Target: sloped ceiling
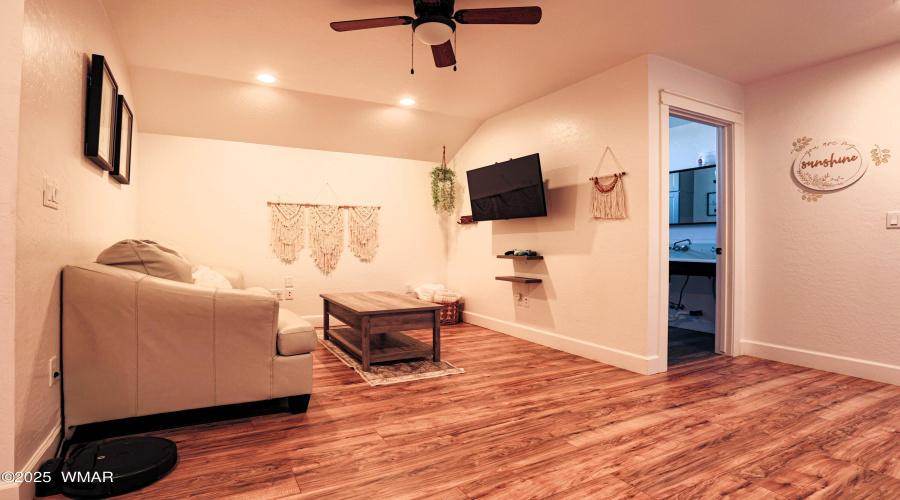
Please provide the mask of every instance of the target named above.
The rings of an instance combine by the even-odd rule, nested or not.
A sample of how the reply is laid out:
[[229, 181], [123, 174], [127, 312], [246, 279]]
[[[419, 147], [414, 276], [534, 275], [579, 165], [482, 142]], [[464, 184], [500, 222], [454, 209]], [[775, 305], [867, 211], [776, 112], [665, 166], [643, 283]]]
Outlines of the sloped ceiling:
[[[163, 116], [153, 116], [179, 88], [157, 91], [168, 77], [189, 79], [188, 75], [203, 76], [190, 82], [194, 86], [228, 87], [236, 82], [257, 86], [255, 75], [265, 72], [279, 77], [274, 87], [298, 93], [293, 102], [319, 102], [315, 109], [318, 134], [344, 135], [344, 150], [373, 150], [366, 138], [341, 129], [338, 124], [353, 120], [354, 108], [367, 117], [375, 104], [395, 108], [399, 99], [412, 96], [418, 104], [404, 113], [414, 134], [406, 137], [406, 152], [397, 152], [396, 140], [383, 152], [406, 158], [435, 160], [437, 143], [447, 142], [451, 155], [458, 147], [454, 142], [470, 133], [484, 120], [646, 53], [653, 53], [742, 84], [752, 82], [900, 40], [900, 7], [892, 0], [678, 0], [457, 0], [456, 9], [537, 4], [544, 9], [543, 21], [537, 26], [460, 26], [458, 32], [459, 71], [434, 68], [428, 47], [415, 42], [416, 75], [409, 73], [411, 33], [409, 25], [337, 34], [328, 27], [330, 21], [412, 14], [412, 0], [102, 0], [130, 65], [136, 68], [134, 79], [141, 130], [164, 133], [173, 125]], [[290, 144], [308, 148], [299, 136], [316, 137], [301, 128]], [[376, 135], [373, 142], [382, 143], [375, 123], [357, 127]], [[246, 102], [223, 104], [223, 109], [253, 105]], [[220, 89], [209, 93], [219, 99], [231, 94]], [[327, 101], [312, 95], [337, 97], [348, 101]], [[327, 103], [341, 103], [330, 117]], [[210, 119], [220, 120], [212, 103]], [[384, 128], [385, 135], [398, 131]]]

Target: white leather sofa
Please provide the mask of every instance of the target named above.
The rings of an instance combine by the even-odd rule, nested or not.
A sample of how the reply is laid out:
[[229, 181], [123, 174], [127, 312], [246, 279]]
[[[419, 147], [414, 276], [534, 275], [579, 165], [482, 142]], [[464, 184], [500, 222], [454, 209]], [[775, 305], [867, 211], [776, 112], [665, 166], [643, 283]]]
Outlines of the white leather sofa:
[[263, 288], [244, 290], [241, 272], [216, 267], [230, 282], [234, 289], [216, 289], [157, 277], [114, 266], [92, 263], [64, 268], [62, 290], [63, 385], [66, 427], [116, 419], [287, 397], [292, 413], [305, 412], [312, 392], [312, 354], [318, 344], [313, 326], [288, 310], [281, 310], [275, 297]]

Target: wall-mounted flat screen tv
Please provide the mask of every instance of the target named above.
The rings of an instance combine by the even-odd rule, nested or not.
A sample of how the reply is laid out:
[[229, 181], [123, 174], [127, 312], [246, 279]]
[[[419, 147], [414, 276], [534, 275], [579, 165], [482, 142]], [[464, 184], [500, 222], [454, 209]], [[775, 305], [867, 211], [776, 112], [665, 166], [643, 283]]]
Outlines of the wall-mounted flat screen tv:
[[474, 221], [484, 221], [547, 216], [547, 212], [540, 161], [538, 153], [523, 157], [468, 171], [467, 174], [472, 213]]

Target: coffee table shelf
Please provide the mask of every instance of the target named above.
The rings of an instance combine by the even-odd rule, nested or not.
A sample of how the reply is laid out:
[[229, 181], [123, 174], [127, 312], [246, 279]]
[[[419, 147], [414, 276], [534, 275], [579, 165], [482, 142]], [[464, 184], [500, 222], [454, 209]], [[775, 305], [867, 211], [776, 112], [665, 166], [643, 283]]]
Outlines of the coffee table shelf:
[[[431, 358], [433, 350], [432, 346], [419, 341], [399, 332], [388, 332], [379, 334], [372, 334], [370, 338], [370, 363], [416, 358]], [[350, 328], [328, 330], [329, 338], [345, 351], [358, 359], [362, 361], [362, 341], [360, 333]]]

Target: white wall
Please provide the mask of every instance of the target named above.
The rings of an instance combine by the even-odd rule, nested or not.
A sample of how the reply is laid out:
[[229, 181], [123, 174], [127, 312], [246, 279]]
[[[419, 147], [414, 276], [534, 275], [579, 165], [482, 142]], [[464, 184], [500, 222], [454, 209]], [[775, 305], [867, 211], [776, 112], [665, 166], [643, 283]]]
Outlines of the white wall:
[[692, 123], [682, 123], [674, 126], [670, 124], [669, 131], [670, 137], [669, 168], [670, 172], [694, 168], [698, 168], [698, 156], [709, 151], [715, 152], [717, 147], [717, 129], [709, 125], [694, 122]]
[[[885, 211], [900, 209], [897, 190], [900, 185], [900, 93], [900, 43], [750, 85], [746, 89], [747, 145], [747, 308], [744, 353], [900, 384], [900, 310], [897, 306], [900, 295], [900, 231], [885, 230]], [[877, 166], [872, 163], [862, 179], [843, 191], [826, 194], [816, 202], [803, 201], [790, 173], [792, 142], [802, 135], [815, 138], [851, 137], [870, 149], [877, 145], [895, 152], [889, 163]]]
[[[17, 209], [16, 296], [29, 298], [16, 301], [16, 437], [15, 452], [17, 470], [31, 465], [45, 449], [51, 447], [60, 419], [60, 383], [48, 388], [48, 361], [59, 353], [60, 301], [60, 269], [67, 264], [90, 261], [107, 245], [134, 232], [136, 208], [133, 188], [120, 185], [83, 156], [85, 94], [90, 54], [95, 53], [106, 55], [121, 92], [131, 98], [128, 72], [99, 0], [27, 0], [25, 5], [24, 56], [22, 76]], [[59, 210], [42, 207], [42, 176], [49, 176], [59, 184]]]
[[[461, 181], [462, 198], [458, 216], [471, 213], [465, 182], [465, 171], [527, 154], [540, 153], [546, 188], [549, 217], [506, 221], [483, 222], [469, 226], [450, 225], [449, 284], [466, 297], [466, 320], [532, 341], [644, 373], [648, 365], [646, 332], [647, 246], [647, 56], [641, 57], [486, 121], [452, 161]], [[610, 146], [628, 174], [624, 181], [627, 195], [628, 220], [595, 220], [590, 217], [591, 177], [606, 146]], [[544, 255], [544, 261], [519, 262], [495, 258], [511, 248], [530, 248]], [[524, 285], [494, 280], [495, 276], [516, 274], [542, 277], [543, 284]], [[515, 306], [514, 292], [527, 292], [530, 286], [530, 308]], [[610, 161], [601, 173], [613, 173], [617, 167]]]
[[[421, 161], [142, 133], [140, 137], [140, 167], [134, 170], [134, 186], [140, 190], [140, 225], [131, 236], [166, 241], [181, 247], [193, 262], [242, 269], [247, 285], [282, 289], [285, 276], [293, 276], [297, 293], [294, 301], [284, 301], [281, 305], [318, 322], [322, 313], [321, 293], [384, 290], [405, 293], [407, 284], [446, 283], [446, 228], [449, 217], [436, 215], [431, 206], [429, 171], [437, 164]], [[293, 264], [283, 264], [269, 248], [270, 211], [265, 202], [278, 200], [287, 201], [381, 206], [378, 254], [372, 263], [361, 263], [345, 244], [338, 266], [330, 277], [323, 276], [315, 265], [307, 247]]]
[[[0, 64], [4, 78], [0, 79], [0, 471], [15, 470], [15, 277], [16, 193], [22, 54], [22, 40], [24, 1], [20, 0], [0, 2]], [[15, 498], [15, 485], [0, 483], [0, 499]]]

